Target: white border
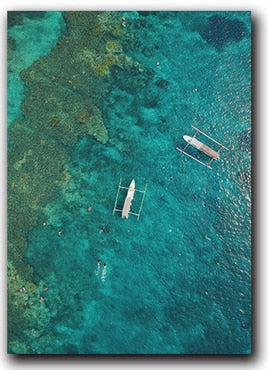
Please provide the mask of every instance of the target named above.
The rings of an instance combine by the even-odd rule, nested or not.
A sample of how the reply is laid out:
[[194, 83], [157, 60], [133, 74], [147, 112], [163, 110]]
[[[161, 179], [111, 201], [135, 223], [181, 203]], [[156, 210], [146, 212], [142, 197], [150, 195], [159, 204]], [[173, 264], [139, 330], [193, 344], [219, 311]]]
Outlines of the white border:
[[6, 280], [5, 276], [6, 268], [6, 254], [5, 250], [6, 244], [6, 153], [6, 60], [6, 10], [62, 10], [71, 9], [94, 10], [98, 9], [125, 10], [141, 9], [170, 10], [251, 10], [254, 23], [254, 60], [253, 64], [254, 68], [253, 79], [254, 87], [253, 91], [254, 97], [254, 145], [255, 150], [254, 159], [254, 232], [254, 276], [255, 280], [254, 289], [254, 337], [255, 341], [254, 348], [255, 353], [251, 356], [227, 358], [178, 357], [165, 357], [157, 359], [136, 357], [126, 358], [69, 357], [60, 359], [56, 357], [28, 357], [6, 355], [6, 341], [5, 330], [1, 330], [0, 339], [0, 365], [2, 369], [23, 369], [36, 368], [49, 369], [53, 366], [62, 369], [75, 369], [79, 367], [102, 368], [163, 368], [167, 366], [171, 368], [193, 369], [200, 368], [206, 369], [211, 368], [246, 368], [263, 369], [268, 362], [268, 356], [266, 347], [268, 330], [267, 323], [268, 310], [267, 303], [267, 254], [268, 242], [265, 231], [266, 217], [264, 210], [268, 209], [267, 198], [267, 177], [266, 173], [267, 145], [266, 141], [268, 124], [267, 115], [267, 95], [265, 89], [268, 84], [266, 71], [267, 67], [267, 30], [268, 18], [267, 3], [263, 0], [248, 1], [236, 0], [218, 0], [213, 2], [198, 0], [177, 1], [173, 0], [157, 0], [153, 1], [139, 0], [132, 1], [120, 0], [109, 1], [97, 0], [92, 2], [86, 1], [56, 0], [27, 0], [23, 1], [3, 0], [0, 5], [1, 45], [1, 101], [0, 110], [1, 118], [0, 132], [1, 154], [0, 158], [1, 172], [0, 191], [1, 207], [0, 218], [1, 272], [0, 298], [1, 328], [6, 328]]

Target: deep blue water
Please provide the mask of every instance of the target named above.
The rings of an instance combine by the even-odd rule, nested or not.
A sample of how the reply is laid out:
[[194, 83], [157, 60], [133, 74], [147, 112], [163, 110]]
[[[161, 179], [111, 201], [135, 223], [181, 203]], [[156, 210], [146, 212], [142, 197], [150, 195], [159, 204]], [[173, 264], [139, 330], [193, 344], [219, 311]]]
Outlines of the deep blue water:
[[[89, 137], [82, 138], [71, 151], [71, 159], [65, 166], [70, 176], [58, 197], [47, 204], [37, 226], [29, 233], [26, 261], [33, 266], [35, 282], [48, 286], [44, 304], [51, 317], [47, 327], [33, 346], [38, 353], [171, 354], [245, 354], [251, 352], [251, 153], [251, 38], [250, 12], [125, 12], [126, 26], [135, 29], [135, 39], [124, 44], [124, 52], [153, 73], [150, 82], [144, 86], [133, 86], [131, 78], [127, 71], [111, 72], [110, 93], [102, 108], [104, 122], [109, 134], [109, 141], [104, 145]], [[212, 164], [212, 171], [175, 150], [175, 146], [184, 147], [182, 135], [194, 133], [190, 125], [196, 126], [224, 144], [230, 151], [221, 151], [221, 160]], [[129, 220], [123, 220], [118, 213], [112, 214], [119, 178], [127, 186], [134, 177], [138, 190], [148, 186], [140, 219], [130, 215]], [[58, 16], [54, 18], [55, 30], [50, 46], [42, 46], [44, 56], [50, 50], [62, 29], [62, 19]], [[141, 194], [136, 194], [132, 210], [138, 211]], [[37, 19], [45, 25], [49, 18]], [[97, 258], [101, 258], [101, 267], [97, 266]], [[119, 198], [119, 206], [123, 199], [123, 191]], [[58, 235], [57, 229], [62, 229], [62, 236]], [[13, 35], [18, 32], [13, 25]]]

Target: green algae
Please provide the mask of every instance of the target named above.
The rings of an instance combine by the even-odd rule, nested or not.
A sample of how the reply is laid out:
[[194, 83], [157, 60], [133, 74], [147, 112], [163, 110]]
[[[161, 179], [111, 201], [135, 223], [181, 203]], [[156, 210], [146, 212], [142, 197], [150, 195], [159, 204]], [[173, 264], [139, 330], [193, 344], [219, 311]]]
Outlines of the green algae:
[[115, 64], [115, 59], [113, 55], [107, 55], [103, 61], [99, 64], [97, 65], [96, 70], [97, 74], [101, 76], [104, 76], [109, 70], [109, 68]]
[[106, 44], [106, 49], [108, 53], [117, 53], [122, 51], [120, 46], [117, 42], [113, 41], [107, 41]]

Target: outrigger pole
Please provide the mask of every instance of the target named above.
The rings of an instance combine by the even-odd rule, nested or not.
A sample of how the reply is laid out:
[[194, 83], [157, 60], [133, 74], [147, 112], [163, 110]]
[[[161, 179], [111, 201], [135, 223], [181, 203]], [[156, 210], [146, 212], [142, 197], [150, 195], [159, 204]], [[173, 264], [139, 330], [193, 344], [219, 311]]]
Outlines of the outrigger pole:
[[139, 219], [143, 205], [144, 200], [148, 184], [146, 182], [145, 188], [143, 192], [143, 196], [141, 202], [140, 207], [137, 218], [138, 218], [139, 221]]
[[222, 144], [217, 141], [203, 132], [199, 129], [193, 126], [191, 127], [197, 131], [194, 136], [199, 132], [203, 135], [211, 140], [217, 144], [221, 146], [221, 150], [223, 148], [227, 150], [230, 150]]
[[113, 216], [116, 210], [116, 207], [119, 194], [120, 189], [121, 185], [120, 187], [122, 179], [121, 177], [120, 180], [117, 192], [115, 201], [113, 211]]
[[[213, 168], [210, 165], [203, 162], [199, 160], [185, 151], [186, 150], [179, 149], [181, 148], [176, 147], [176, 149], [189, 157], [201, 164], [211, 169]], [[188, 148], [188, 145], [187, 146]]]

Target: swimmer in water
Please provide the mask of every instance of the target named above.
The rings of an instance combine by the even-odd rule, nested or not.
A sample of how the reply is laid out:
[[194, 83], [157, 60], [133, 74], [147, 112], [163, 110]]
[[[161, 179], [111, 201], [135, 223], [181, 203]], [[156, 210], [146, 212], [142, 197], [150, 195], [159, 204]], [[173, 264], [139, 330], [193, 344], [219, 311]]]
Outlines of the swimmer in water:
[[109, 227], [105, 225], [105, 226], [100, 227], [99, 232], [100, 233], [108, 234], [109, 232]]
[[101, 262], [100, 258], [98, 258], [97, 263], [96, 276], [98, 276], [100, 271], [100, 262]]
[[106, 268], [107, 266], [105, 262], [103, 265], [103, 269], [101, 278], [102, 282], [105, 282], [106, 276]]

